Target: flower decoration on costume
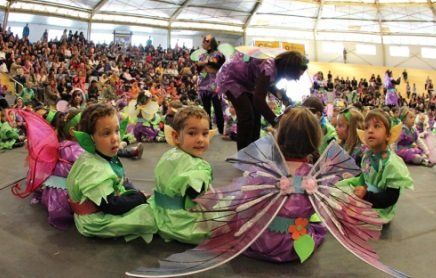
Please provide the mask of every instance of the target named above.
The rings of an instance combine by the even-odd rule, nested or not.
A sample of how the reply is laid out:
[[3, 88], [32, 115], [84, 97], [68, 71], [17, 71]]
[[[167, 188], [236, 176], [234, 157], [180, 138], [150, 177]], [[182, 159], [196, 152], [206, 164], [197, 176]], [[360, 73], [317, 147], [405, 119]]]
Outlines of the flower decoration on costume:
[[304, 218], [297, 218], [294, 225], [289, 226], [288, 230], [293, 240], [297, 240], [302, 236], [306, 235], [307, 234], [307, 230], [306, 228], [309, 222], [308, 219]]
[[282, 177], [281, 178], [278, 184], [280, 189], [281, 195], [287, 195], [291, 194], [295, 192], [293, 185], [293, 180], [292, 178]]
[[316, 180], [313, 178], [303, 178], [302, 187], [308, 194], [312, 194], [315, 193], [318, 187]]

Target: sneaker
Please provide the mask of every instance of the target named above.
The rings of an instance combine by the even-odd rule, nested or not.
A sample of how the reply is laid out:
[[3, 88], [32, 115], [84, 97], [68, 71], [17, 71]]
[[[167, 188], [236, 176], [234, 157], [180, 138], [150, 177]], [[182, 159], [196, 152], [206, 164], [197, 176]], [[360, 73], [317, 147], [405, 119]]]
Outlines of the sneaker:
[[428, 159], [424, 159], [422, 163], [422, 165], [427, 167], [431, 168], [436, 164], [434, 163], [433, 163], [429, 160]]

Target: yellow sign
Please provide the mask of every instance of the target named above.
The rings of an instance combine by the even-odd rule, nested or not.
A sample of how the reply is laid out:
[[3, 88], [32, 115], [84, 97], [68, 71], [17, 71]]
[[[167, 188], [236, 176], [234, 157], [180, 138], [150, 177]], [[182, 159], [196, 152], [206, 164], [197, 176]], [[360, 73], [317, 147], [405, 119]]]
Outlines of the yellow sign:
[[282, 48], [288, 51], [295, 51], [299, 52], [304, 55], [305, 55], [305, 48], [304, 44], [299, 44], [284, 42], [282, 42]]
[[279, 42], [277, 41], [255, 41], [254, 45], [258, 47], [262, 47], [275, 48], [279, 48]]

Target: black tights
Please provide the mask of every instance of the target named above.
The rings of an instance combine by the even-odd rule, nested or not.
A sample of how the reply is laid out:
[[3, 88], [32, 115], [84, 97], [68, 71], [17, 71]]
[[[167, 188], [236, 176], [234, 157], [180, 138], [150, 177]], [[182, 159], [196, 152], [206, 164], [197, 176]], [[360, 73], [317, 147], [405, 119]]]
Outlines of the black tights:
[[220, 134], [223, 134], [224, 126], [224, 119], [223, 115], [221, 98], [216, 93], [208, 91], [200, 91], [200, 95], [201, 99], [204, 109], [208, 114], [210, 118], [210, 129], [212, 126], [213, 118], [211, 114], [211, 102], [213, 106], [216, 119], [216, 123]]
[[253, 95], [249, 93], [242, 93], [237, 99], [229, 92], [225, 93], [232, 104], [235, 110], [237, 117], [237, 149], [240, 150], [246, 147], [251, 143], [255, 141], [260, 138], [261, 120], [261, 115], [255, 108], [253, 102]]

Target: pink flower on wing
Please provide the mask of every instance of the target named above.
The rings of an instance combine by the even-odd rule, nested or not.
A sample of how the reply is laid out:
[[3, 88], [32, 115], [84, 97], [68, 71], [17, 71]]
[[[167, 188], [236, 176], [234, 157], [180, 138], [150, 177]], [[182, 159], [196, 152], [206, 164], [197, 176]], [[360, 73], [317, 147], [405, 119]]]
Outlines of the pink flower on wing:
[[293, 180], [292, 178], [282, 177], [281, 178], [278, 185], [279, 185], [280, 190], [282, 195], [287, 195], [291, 194], [295, 192], [293, 185]]
[[305, 191], [309, 194], [312, 194], [316, 192], [318, 187], [317, 183], [315, 179], [311, 177], [312, 178], [303, 178], [302, 184], [302, 188], [306, 190]]

